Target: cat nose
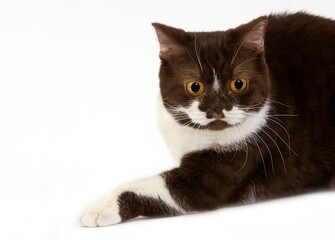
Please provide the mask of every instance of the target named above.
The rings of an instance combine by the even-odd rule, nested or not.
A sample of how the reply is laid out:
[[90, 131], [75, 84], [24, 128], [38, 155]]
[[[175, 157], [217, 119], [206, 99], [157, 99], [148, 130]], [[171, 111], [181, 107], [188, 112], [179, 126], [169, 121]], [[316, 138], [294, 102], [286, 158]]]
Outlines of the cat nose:
[[224, 113], [221, 111], [224, 109], [214, 108], [209, 110], [208, 109], [206, 116], [209, 119], [213, 119], [213, 118], [218, 120], [222, 120], [220, 119], [224, 118]]

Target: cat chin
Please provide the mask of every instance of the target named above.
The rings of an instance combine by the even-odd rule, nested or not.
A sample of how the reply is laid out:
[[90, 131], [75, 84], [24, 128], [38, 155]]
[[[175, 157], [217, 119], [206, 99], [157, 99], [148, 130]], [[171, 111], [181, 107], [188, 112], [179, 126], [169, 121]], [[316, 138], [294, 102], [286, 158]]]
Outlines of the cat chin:
[[223, 130], [227, 128], [228, 127], [230, 126], [225, 122], [220, 120], [215, 120], [217, 121], [214, 121], [208, 124], [206, 128], [210, 130], [217, 131]]
[[[227, 123], [227, 122], [220, 120], [216, 120], [204, 125], [194, 122], [193, 121], [189, 119], [189, 120], [178, 121], [177, 119], [174, 120], [181, 126], [185, 126], [198, 130], [204, 130], [221, 131], [233, 125]], [[192, 124], [186, 124], [191, 121], [192, 121]]]

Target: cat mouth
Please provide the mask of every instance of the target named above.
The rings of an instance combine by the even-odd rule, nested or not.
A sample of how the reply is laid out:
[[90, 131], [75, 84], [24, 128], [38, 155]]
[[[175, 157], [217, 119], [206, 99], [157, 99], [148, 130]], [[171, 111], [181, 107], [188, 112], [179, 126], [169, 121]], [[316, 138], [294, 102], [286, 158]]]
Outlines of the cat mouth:
[[228, 124], [224, 121], [220, 120], [216, 120], [211, 122], [207, 125], [207, 126], [208, 129], [213, 130], [217, 130], [215, 131], [222, 130], [228, 127]]

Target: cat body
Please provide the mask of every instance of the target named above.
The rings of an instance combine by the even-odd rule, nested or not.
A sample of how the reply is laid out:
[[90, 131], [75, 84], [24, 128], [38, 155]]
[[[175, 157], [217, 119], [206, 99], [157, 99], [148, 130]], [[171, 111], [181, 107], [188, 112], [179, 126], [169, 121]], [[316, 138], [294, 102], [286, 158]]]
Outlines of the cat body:
[[206, 211], [229, 205], [242, 204], [298, 194], [313, 190], [334, 187], [335, 165], [334, 149], [335, 143], [335, 21], [303, 13], [263, 16], [239, 27], [225, 31], [211, 32], [187, 32], [160, 24], [154, 24], [160, 44], [160, 56], [161, 60], [160, 77], [161, 96], [158, 109], [159, 123], [164, 138], [178, 166], [159, 175], [124, 185], [114, 191], [86, 210], [81, 219], [82, 225], [91, 227], [111, 225], [139, 216], [160, 216], [185, 214], [191, 212]]

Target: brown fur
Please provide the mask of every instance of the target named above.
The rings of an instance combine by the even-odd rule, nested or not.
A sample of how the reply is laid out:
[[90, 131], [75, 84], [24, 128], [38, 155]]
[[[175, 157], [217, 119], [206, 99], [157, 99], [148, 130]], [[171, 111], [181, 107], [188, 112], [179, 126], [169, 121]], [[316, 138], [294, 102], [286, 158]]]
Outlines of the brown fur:
[[120, 195], [118, 200], [119, 204], [120, 211], [119, 213], [123, 221], [134, 218], [138, 216], [146, 216], [150, 217], [161, 216], [169, 216], [178, 215], [178, 212], [172, 208], [168, 206], [161, 200], [154, 199], [149, 197], [139, 196], [132, 192], [125, 192]]

